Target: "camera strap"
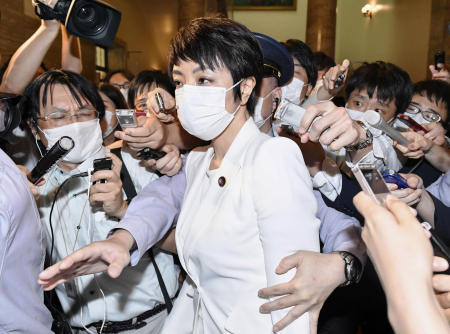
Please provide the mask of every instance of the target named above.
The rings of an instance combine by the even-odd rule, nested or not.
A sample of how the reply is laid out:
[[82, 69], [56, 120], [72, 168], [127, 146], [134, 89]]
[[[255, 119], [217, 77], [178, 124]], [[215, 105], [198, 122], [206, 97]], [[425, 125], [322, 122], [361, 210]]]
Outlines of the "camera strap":
[[[123, 188], [127, 197], [128, 202], [137, 195], [135, 187], [133, 183], [130, 175], [123, 160], [121, 153], [121, 148], [110, 149], [110, 152], [116, 155], [122, 162], [122, 166], [120, 174], [121, 179]], [[148, 254], [154, 267], [162, 294], [164, 298], [165, 303], [168, 313], [172, 310], [173, 304], [168, 292], [162, 276], [156, 261], [154, 257], [153, 251], [153, 247], [147, 251]]]

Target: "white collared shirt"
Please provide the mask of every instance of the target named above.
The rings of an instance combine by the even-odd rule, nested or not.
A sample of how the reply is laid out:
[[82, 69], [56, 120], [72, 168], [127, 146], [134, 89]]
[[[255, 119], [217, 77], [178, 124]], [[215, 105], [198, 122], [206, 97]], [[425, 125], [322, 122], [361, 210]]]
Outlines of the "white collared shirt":
[[[110, 278], [106, 273], [96, 275], [96, 283], [92, 275], [83, 276], [76, 279], [77, 293], [73, 283], [58, 286], [56, 290], [64, 311], [68, 317], [72, 326], [81, 327], [90, 323], [103, 320], [103, 316], [105, 304], [99, 288], [101, 288], [106, 296], [107, 314], [107, 321], [120, 321], [130, 319], [164, 302], [157, 278], [153, 267], [146, 253], [135, 267], [126, 267], [119, 278], [115, 279]], [[54, 233], [54, 246], [52, 262], [59, 261], [74, 251], [94, 241], [105, 240], [109, 231], [119, 222], [107, 216], [101, 209], [92, 209], [87, 197], [88, 181], [86, 177], [69, 180], [59, 193], [52, 216], [52, 222]], [[56, 190], [69, 176], [83, 172], [92, 167], [94, 159], [105, 157], [105, 148], [68, 173], [56, 166], [46, 175], [46, 184], [39, 188], [39, 196], [37, 202], [42, 222], [46, 230], [48, 243], [47, 249], [50, 253], [51, 234], [49, 218], [52, 203]], [[123, 158], [137, 191], [159, 177], [139, 165], [140, 161], [132, 158], [130, 154], [122, 151]], [[178, 285], [177, 272], [171, 255], [160, 252], [154, 255], [157, 262], [170, 296], [174, 296]], [[80, 302], [83, 306], [83, 318], [81, 321]]]

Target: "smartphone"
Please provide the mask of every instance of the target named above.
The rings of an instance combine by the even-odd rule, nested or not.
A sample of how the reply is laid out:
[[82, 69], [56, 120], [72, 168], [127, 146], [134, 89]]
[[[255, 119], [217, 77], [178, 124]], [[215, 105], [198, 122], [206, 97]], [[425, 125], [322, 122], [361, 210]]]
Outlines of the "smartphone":
[[304, 115], [306, 111], [305, 109], [284, 99], [280, 103], [274, 114], [274, 119], [279, 120], [292, 126], [293, 130], [297, 130]]
[[383, 178], [386, 183], [396, 184], [399, 190], [400, 189], [404, 189], [409, 188], [408, 183], [407, 185], [407, 180], [392, 169], [384, 169], [386, 170], [381, 170], [380, 172]]
[[156, 93], [155, 94], [155, 98], [158, 105], [159, 112], [166, 114], [166, 110], [165, 107], [164, 102], [160, 93], [158, 92]]
[[159, 150], [153, 149], [149, 147], [147, 147], [137, 152], [137, 157], [140, 159], [144, 160], [153, 159], [158, 160], [166, 155], [166, 152]]
[[413, 119], [407, 115], [401, 113], [399, 114], [398, 114], [396, 118], [400, 121], [406, 125], [411, 129], [416, 132], [423, 131], [424, 133], [428, 133], [429, 131], [422, 126]]
[[445, 64], [446, 59], [445, 55], [445, 51], [439, 51], [435, 53], [434, 57], [435, 65], [435, 69], [437, 69], [437, 65], [440, 64]]
[[116, 116], [121, 127], [124, 128], [133, 127], [137, 127], [137, 124], [136, 113], [134, 109], [117, 109], [116, 112]]
[[387, 196], [390, 192], [383, 177], [374, 164], [364, 164], [360, 163], [362, 164], [358, 164], [351, 169], [356, 179], [360, 185], [363, 191], [374, 199], [377, 204], [384, 205]]
[[343, 83], [345, 79], [345, 74], [343, 73], [341, 73], [337, 78], [334, 84], [334, 88], [338, 88]]
[[[101, 170], [111, 170], [112, 168], [112, 159], [108, 157], [104, 158], [94, 159], [93, 166], [94, 170], [93, 173], [94, 173]], [[106, 181], [105, 179], [102, 179], [93, 183], [96, 184], [97, 182], [102, 183], [106, 183]]]

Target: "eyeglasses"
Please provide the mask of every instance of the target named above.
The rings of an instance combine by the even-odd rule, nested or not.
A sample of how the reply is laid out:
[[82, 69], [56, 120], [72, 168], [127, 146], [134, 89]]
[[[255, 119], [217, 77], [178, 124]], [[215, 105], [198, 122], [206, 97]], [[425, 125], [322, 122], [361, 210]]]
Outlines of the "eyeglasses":
[[111, 84], [115, 87], [119, 89], [129, 89], [130, 83], [131, 82], [127, 82], [123, 83], [117, 83]]
[[137, 110], [147, 110], [147, 97], [142, 97], [144, 98], [141, 98], [136, 101], [136, 105], [135, 106]]
[[430, 110], [422, 110], [418, 107], [414, 105], [410, 104], [407, 109], [407, 113], [408, 112], [412, 114], [417, 114], [420, 112], [425, 120], [429, 121], [430, 122], [439, 122], [441, 121], [441, 117], [436, 111]]
[[71, 113], [64, 111], [57, 111], [49, 114], [43, 117], [37, 117], [38, 119], [51, 122], [56, 125], [63, 125], [68, 123], [72, 121], [72, 117], [75, 117], [78, 122], [81, 122], [94, 119], [99, 116], [97, 110], [87, 109], [82, 109], [75, 113]]

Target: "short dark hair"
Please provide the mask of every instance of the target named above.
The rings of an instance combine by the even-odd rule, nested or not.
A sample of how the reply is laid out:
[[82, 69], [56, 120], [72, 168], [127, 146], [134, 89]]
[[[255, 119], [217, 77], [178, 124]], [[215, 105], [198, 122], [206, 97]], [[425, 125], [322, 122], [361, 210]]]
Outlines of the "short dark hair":
[[119, 74], [121, 74], [130, 81], [134, 78], [134, 76], [130, 71], [123, 69], [118, 69], [120, 70], [116, 70], [108, 72], [103, 81], [108, 84], [110, 80], [113, 75], [121, 73]]
[[388, 102], [395, 100], [396, 110], [396, 114], [400, 113], [405, 111], [411, 99], [413, 90], [413, 84], [407, 72], [403, 70], [394, 64], [381, 61], [370, 63], [365, 63], [357, 69], [349, 79], [346, 88], [346, 100], [354, 90], [362, 91], [361, 90], [366, 89], [369, 97], [372, 97], [376, 89], [378, 99]]
[[[27, 86], [22, 96], [19, 106], [20, 111], [24, 120], [31, 121], [33, 124], [37, 124], [37, 118], [40, 113], [40, 91], [43, 86], [42, 105], [45, 107], [47, 103], [47, 97], [48, 89], [52, 93], [55, 85], [59, 84], [67, 87], [71, 95], [80, 107], [82, 104], [82, 99], [85, 99], [91, 103], [97, 111], [100, 120], [104, 115], [105, 109], [104, 104], [97, 90], [97, 87], [81, 75], [74, 72], [63, 70], [51, 70], [44, 73], [39, 76]], [[52, 95], [50, 101], [52, 104]]]
[[[207, 68], [214, 70], [221, 67], [227, 68], [230, 72], [234, 83], [249, 77], [254, 77], [256, 80], [256, 86], [251, 94], [247, 104], [247, 109], [251, 116], [253, 114], [255, 103], [255, 92], [261, 83], [263, 67], [263, 55], [259, 44], [255, 36], [243, 25], [227, 18], [200, 18], [192, 20], [187, 26], [180, 29], [176, 35], [172, 40], [169, 49], [169, 75], [172, 76], [173, 66], [177, 64], [181, 61], [193, 61], [199, 64], [203, 70]], [[233, 91], [235, 99], [242, 96], [238, 85]]]
[[160, 87], [169, 92], [174, 97], [174, 87], [167, 74], [164, 73], [158, 70], [144, 70], [139, 73], [131, 82], [128, 92], [128, 103], [130, 108], [134, 109], [135, 107], [134, 101], [136, 97], [140, 95], [144, 90], [148, 88], [154, 83], [158, 87]]
[[318, 52], [313, 53], [314, 57], [314, 61], [316, 65], [318, 71], [331, 68], [332, 67], [336, 66], [335, 60], [323, 52], [321, 51], [320, 51]]
[[418, 82], [414, 85], [413, 94], [418, 94], [425, 97], [432, 102], [438, 104], [442, 102], [444, 104], [447, 111], [447, 117], [445, 120], [441, 120], [444, 126], [448, 131], [450, 120], [450, 84], [444, 81], [440, 80], [427, 80]]
[[290, 39], [283, 43], [282, 43], [288, 51], [293, 57], [297, 59], [301, 66], [305, 69], [309, 82], [313, 88], [316, 84], [318, 75], [317, 71], [317, 67], [314, 60], [314, 56], [309, 46], [305, 43], [299, 40], [295, 39]]
[[118, 90], [115, 86], [105, 83], [101, 83], [99, 87], [99, 91], [106, 95], [115, 105], [116, 109], [128, 109], [128, 106], [122, 94], [119, 89]]

